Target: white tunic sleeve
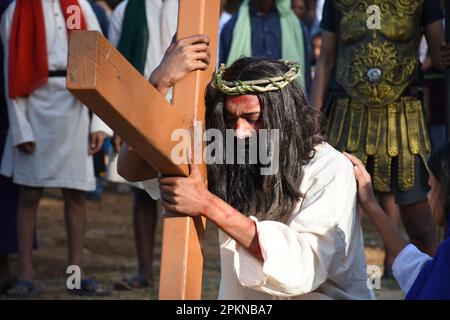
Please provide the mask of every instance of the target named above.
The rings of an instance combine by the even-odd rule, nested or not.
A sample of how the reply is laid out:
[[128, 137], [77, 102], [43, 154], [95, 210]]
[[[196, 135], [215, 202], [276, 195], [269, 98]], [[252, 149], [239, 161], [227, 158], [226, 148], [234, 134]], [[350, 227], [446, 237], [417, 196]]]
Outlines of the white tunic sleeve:
[[263, 264], [237, 243], [234, 259], [234, 268], [239, 281], [243, 286], [258, 290], [276, 296], [295, 296], [312, 292], [327, 280], [330, 267], [338, 264], [344, 259], [347, 246], [356, 215], [356, 188], [352, 165], [341, 159], [336, 161], [327, 162], [321, 169], [311, 173], [311, 177], [303, 177], [309, 186], [300, 211], [295, 213], [287, 224], [274, 221], [258, 221], [252, 217], [256, 221], [258, 238], [264, 260]]
[[12, 142], [14, 147], [26, 142], [35, 142], [33, 131], [29, 122], [26, 115], [26, 99], [22, 98], [16, 98], [14, 99], [7, 99], [8, 116], [10, 124], [10, 128], [12, 137]]
[[409, 244], [398, 254], [394, 261], [392, 268], [393, 274], [403, 292], [407, 294], [411, 288], [417, 278], [423, 267], [426, 262], [432, 260], [432, 258], [426, 254], [420, 251], [417, 247], [412, 244]]
[[[102, 32], [96, 16], [90, 4], [85, 0], [79, 2], [82, 8], [85, 19], [86, 19], [87, 27], [90, 30], [94, 30]], [[95, 114], [93, 112], [90, 127], [90, 133], [97, 132], [102, 132], [106, 135], [110, 137], [113, 135], [113, 131]]]
[[113, 130], [105, 123], [95, 114], [93, 112], [90, 127], [90, 131], [91, 133], [98, 132], [103, 132], [106, 136], [111, 137], [113, 136]]
[[113, 12], [111, 16], [110, 21], [108, 33], [108, 38], [111, 43], [114, 47], [117, 47], [119, 42], [121, 33], [123, 20], [127, 3], [129, 1], [125, 1], [120, 4], [117, 7]]
[[[35, 141], [33, 131], [29, 122], [27, 119], [26, 112], [27, 100], [24, 98], [19, 98], [13, 99], [7, 98], [7, 104], [8, 116], [10, 124], [10, 130], [13, 146], [16, 146], [25, 142], [30, 142]], [[8, 93], [8, 64], [9, 42], [13, 17], [15, 9], [15, 1], [7, 9], [2, 16], [0, 26], [1, 30], [0, 30], [4, 51], [4, 66], [5, 92]]]
[[144, 188], [144, 189], [150, 196], [153, 200], [159, 200], [161, 197], [159, 187], [159, 183], [157, 178], [153, 178], [155, 179], [152, 179], [144, 181], [141, 182]]

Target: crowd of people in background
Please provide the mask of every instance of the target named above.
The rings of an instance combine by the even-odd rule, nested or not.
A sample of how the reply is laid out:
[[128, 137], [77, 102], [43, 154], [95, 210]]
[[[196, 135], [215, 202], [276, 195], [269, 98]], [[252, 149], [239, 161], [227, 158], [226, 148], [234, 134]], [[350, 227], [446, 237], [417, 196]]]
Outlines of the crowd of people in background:
[[[32, 5], [20, 0], [0, 1], [1, 64], [0, 81], [0, 293], [16, 298], [32, 297], [40, 292], [34, 283], [32, 252], [39, 248], [39, 236], [36, 232], [37, 210], [45, 188], [60, 188], [63, 194], [68, 238], [68, 265], [78, 265], [84, 271], [83, 252], [85, 230], [90, 227], [86, 223], [86, 201], [102, 201], [103, 185], [117, 183], [118, 189], [133, 193], [132, 213], [137, 257], [137, 269], [135, 275], [125, 275], [112, 286], [116, 291], [154, 287], [154, 269], [153, 261], [158, 207], [139, 183], [129, 183], [118, 176], [116, 171], [117, 155], [123, 140], [69, 93], [65, 86], [67, 58], [67, 41], [70, 31], [66, 30], [64, 5], [78, 2], [83, 12], [82, 28], [100, 31], [130, 62], [146, 79], [158, 65], [176, 33], [178, 0], [135, 0], [61, 1], [39, 0]], [[334, 69], [328, 64], [327, 56], [336, 56], [336, 25], [332, 17], [331, 0], [222, 0], [220, 21], [218, 28], [218, 66], [222, 63], [229, 65], [243, 55], [296, 61], [301, 67], [300, 83], [313, 105], [321, 109], [326, 103], [324, 93], [337, 84], [330, 76]], [[443, 71], [433, 64], [435, 48], [424, 41], [417, 55], [420, 59], [419, 91], [423, 99], [426, 123], [433, 150], [445, 142], [445, 77]], [[96, 296], [109, 295], [110, 291], [83, 272], [81, 288], [70, 290], [73, 294]], [[382, 206], [397, 226], [401, 225], [400, 208], [390, 199]], [[33, 77], [19, 66], [24, 61], [43, 65]], [[30, 26], [13, 13], [22, 9], [23, 16], [40, 15]], [[392, 277], [393, 257], [387, 254], [385, 265], [385, 277]], [[39, 47], [46, 49], [35, 54], [8, 56], [12, 53]], [[10, 255], [18, 255], [19, 269], [15, 275], [10, 268]], [[23, 38], [17, 26], [20, 22], [35, 31]], [[423, 247], [431, 256], [437, 247], [427, 242]], [[10, 37], [21, 38], [16, 47], [10, 48]], [[410, 235], [412, 239], [423, 231], [418, 227]], [[409, 222], [404, 220], [408, 230]], [[170, 91], [166, 99], [171, 99]]]

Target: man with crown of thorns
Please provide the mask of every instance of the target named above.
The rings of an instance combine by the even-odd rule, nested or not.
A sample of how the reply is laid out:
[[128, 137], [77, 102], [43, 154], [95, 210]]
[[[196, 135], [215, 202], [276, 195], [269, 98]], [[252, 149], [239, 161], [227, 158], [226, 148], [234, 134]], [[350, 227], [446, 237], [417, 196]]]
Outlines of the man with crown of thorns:
[[[159, 192], [148, 191], [154, 198], [161, 197], [163, 206], [169, 211], [190, 216], [202, 215], [218, 226], [219, 232], [221, 267], [220, 299], [373, 299], [374, 295], [368, 285], [362, 234], [356, 197], [356, 185], [352, 165], [342, 154], [326, 143], [322, 135], [324, 130], [322, 114], [309, 105], [298, 81], [299, 65], [293, 62], [264, 59], [241, 58], [226, 69], [223, 65], [206, 89], [206, 129], [216, 129], [224, 134], [227, 129], [234, 130], [234, 139], [246, 145], [245, 152], [248, 157], [248, 140], [262, 129], [268, 130], [270, 136], [276, 129], [280, 138], [274, 143], [268, 143], [269, 153], [279, 149], [278, 170], [267, 175], [261, 174], [263, 166], [259, 160], [255, 163], [208, 162], [208, 187], [206, 185], [198, 167], [190, 163], [190, 177], [159, 177]], [[173, 50], [174, 46], [192, 46], [182, 39], [172, 45], [159, 67], [153, 73], [149, 81], [163, 94], [190, 71], [206, 68], [210, 60], [194, 61], [195, 57], [183, 57], [182, 53], [190, 50]], [[124, 143], [119, 158], [118, 171], [126, 179], [145, 178], [147, 163], [138, 157], [129, 155], [129, 147]], [[212, 156], [217, 158], [230, 152], [236, 157], [236, 150], [227, 150], [228, 145], [223, 143], [224, 148]]]

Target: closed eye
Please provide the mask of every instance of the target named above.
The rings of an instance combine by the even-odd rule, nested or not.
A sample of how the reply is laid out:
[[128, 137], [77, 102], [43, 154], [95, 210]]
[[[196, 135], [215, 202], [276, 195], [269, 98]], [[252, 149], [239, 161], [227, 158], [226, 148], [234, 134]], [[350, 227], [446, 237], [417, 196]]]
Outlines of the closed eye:
[[256, 123], [259, 119], [259, 117], [256, 118], [252, 117], [245, 117], [246, 121], [252, 124]]
[[234, 124], [239, 118], [241, 118], [245, 119], [248, 123], [253, 124], [257, 122], [260, 118], [260, 112], [253, 112], [242, 114], [241, 116], [237, 116], [233, 114], [231, 114], [227, 112], [225, 115], [224, 119], [227, 126]]

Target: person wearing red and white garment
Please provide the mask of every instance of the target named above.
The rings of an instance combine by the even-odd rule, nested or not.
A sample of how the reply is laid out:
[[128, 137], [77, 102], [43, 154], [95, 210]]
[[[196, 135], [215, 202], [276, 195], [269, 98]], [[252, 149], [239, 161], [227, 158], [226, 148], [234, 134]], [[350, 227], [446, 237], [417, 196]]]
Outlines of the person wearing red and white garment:
[[39, 291], [33, 283], [32, 246], [33, 234], [38, 206], [45, 187], [62, 188], [65, 205], [64, 213], [67, 225], [69, 264], [79, 266], [81, 270], [81, 286], [68, 291], [78, 294], [99, 295], [107, 293], [98, 283], [86, 277], [83, 272], [83, 251], [86, 223], [86, 213], [85, 192], [95, 189], [92, 155], [102, 147], [105, 134], [112, 135], [111, 129], [94, 114], [90, 117], [88, 109], [79, 102], [66, 88], [66, 72], [68, 48], [68, 38], [72, 29], [87, 29], [100, 31], [100, 27], [89, 3], [85, 0], [15, 0], [7, 9], [1, 20], [1, 36], [4, 44], [6, 93], [10, 130], [1, 170], [2, 175], [12, 176], [14, 182], [21, 185], [18, 214], [19, 271], [18, 280], [7, 293], [14, 297], [30, 297]]

